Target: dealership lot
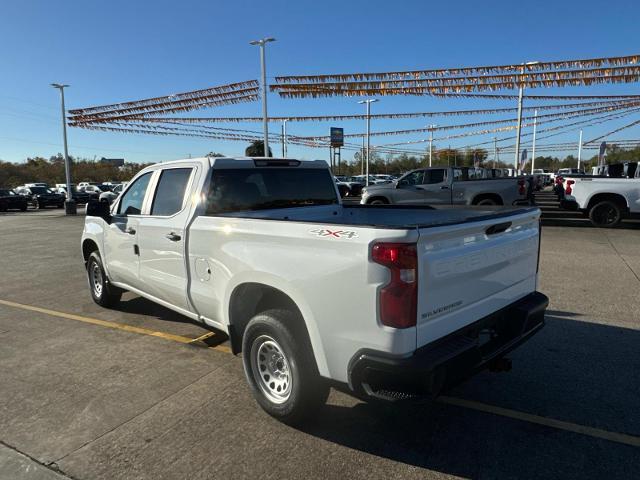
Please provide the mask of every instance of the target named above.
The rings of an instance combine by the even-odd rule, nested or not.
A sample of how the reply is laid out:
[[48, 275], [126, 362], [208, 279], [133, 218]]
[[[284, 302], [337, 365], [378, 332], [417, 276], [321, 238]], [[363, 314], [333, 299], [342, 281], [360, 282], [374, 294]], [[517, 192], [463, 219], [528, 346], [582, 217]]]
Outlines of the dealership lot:
[[585, 220], [559, 212], [548, 216], [543, 229], [540, 290], [551, 298], [546, 329], [512, 354], [513, 371], [506, 374], [482, 373], [430, 405], [397, 408], [369, 406], [335, 391], [316, 421], [302, 429], [289, 428], [267, 417], [253, 401], [245, 382], [240, 359], [229, 354], [224, 337], [150, 302], [127, 293], [117, 310], [104, 310], [95, 305], [88, 294], [79, 248], [83, 217], [66, 217], [58, 210], [0, 214], [0, 386], [0, 478], [14, 478], [7, 468], [19, 461], [42, 465], [73, 478], [367, 478], [508, 477], [629, 478], [640, 466], [640, 254], [636, 221], [612, 230], [590, 228]]

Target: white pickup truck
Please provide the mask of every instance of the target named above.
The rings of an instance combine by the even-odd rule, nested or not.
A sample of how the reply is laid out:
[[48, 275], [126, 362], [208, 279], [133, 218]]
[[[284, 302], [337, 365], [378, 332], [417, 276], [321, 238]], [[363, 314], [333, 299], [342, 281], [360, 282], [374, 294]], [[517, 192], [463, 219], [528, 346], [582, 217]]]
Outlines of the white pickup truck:
[[626, 178], [578, 176], [574, 177], [568, 176], [563, 179], [564, 196], [560, 202], [561, 208], [568, 210], [579, 210], [589, 217], [592, 224], [597, 227], [616, 227], [624, 218], [640, 214], [640, 178], [630, 179]]
[[287, 424], [298, 422], [326, 400], [330, 385], [364, 399], [398, 400], [434, 395], [484, 367], [507, 367], [505, 354], [543, 327], [547, 298], [536, 291], [540, 233], [538, 208], [468, 208], [437, 210], [426, 207], [343, 206], [327, 163], [322, 161], [258, 158], [202, 158], [156, 164], [141, 171], [111, 206], [102, 201], [89, 204], [81, 244], [93, 301], [105, 307], [116, 305], [124, 291], [130, 291], [228, 334], [233, 353], [242, 353], [247, 380], [260, 406]]

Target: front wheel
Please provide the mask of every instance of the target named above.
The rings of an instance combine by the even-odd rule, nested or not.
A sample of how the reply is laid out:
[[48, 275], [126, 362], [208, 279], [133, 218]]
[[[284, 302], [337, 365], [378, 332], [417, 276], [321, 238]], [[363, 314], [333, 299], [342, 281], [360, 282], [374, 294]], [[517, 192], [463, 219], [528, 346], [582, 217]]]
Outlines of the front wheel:
[[602, 201], [592, 207], [589, 212], [589, 218], [592, 224], [597, 227], [608, 228], [617, 226], [622, 221], [622, 211], [619, 205], [610, 201]]
[[298, 315], [290, 311], [275, 309], [263, 312], [253, 317], [247, 326], [243, 338], [243, 362], [246, 377], [256, 401], [270, 415], [287, 424], [293, 425], [301, 423], [326, 401], [330, 387], [319, 376], [309, 339]]
[[107, 278], [99, 253], [95, 251], [91, 253], [87, 262], [87, 271], [89, 286], [92, 298], [98, 305], [108, 308], [113, 306], [120, 301], [122, 294], [122, 290], [111, 285]]
[[377, 198], [369, 202], [370, 205], [388, 205], [386, 204], [390, 203], [385, 200], [380, 198]]

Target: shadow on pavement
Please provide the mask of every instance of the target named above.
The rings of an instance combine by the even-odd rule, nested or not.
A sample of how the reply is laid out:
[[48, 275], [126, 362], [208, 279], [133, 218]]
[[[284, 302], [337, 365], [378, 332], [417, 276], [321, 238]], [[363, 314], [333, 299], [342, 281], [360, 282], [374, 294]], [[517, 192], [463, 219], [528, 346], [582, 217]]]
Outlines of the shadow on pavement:
[[[360, 403], [352, 407], [328, 405], [315, 423], [302, 429], [308, 434], [357, 450], [417, 467], [469, 478], [629, 478], [629, 473], [640, 469], [640, 456], [637, 448], [522, 421], [442, 404], [435, 402], [424, 405], [372, 405]], [[513, 355], [514, 371], [506, 374], [483, 373], [453, 390], [453, 396], [619, 433], [640, 436], [640, 356], [636, 353], [640, 340], [640, 331], [567, 319], [578, 315], [568, 312], [550, 312], [545, 329]]]

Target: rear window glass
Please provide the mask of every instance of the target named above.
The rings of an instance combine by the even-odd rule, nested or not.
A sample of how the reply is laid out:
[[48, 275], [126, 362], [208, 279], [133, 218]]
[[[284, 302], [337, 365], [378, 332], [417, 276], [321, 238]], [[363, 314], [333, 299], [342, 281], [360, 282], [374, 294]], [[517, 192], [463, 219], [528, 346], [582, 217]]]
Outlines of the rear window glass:
[[211, 185], [208, 195], [206, 214], [213, 215], [228, 212], [336, 204], [338, 200], [333, 179], [328, 170], [318, 169], [270, 167], [266, 168], [230, 169], [213, 169]]
[[165, 216], [172, 215], [182, 210], [185, 193], [192, 169], [190, 168], [176, 168], [172, 169], [164, 169], [161, 173], [151, 210], [151, 215], [156, 215]]

